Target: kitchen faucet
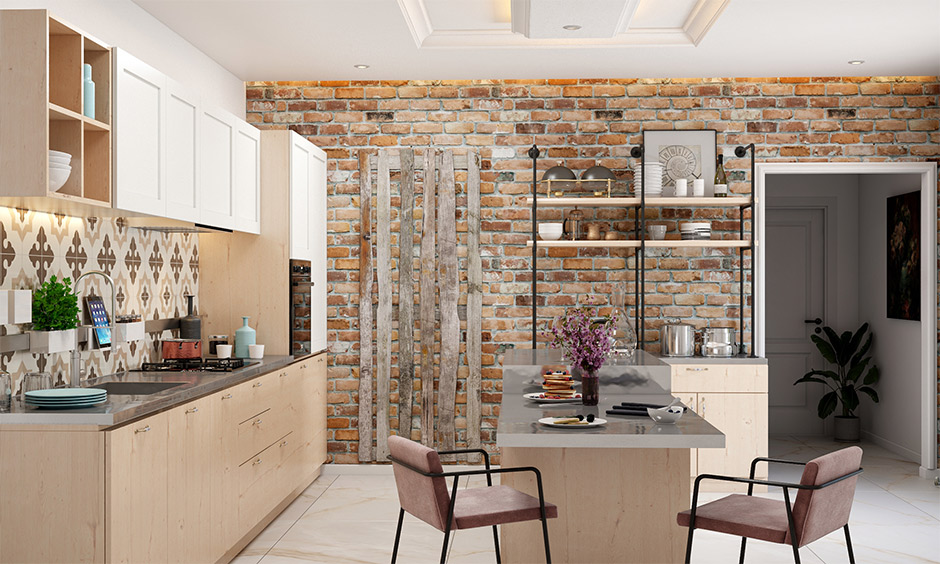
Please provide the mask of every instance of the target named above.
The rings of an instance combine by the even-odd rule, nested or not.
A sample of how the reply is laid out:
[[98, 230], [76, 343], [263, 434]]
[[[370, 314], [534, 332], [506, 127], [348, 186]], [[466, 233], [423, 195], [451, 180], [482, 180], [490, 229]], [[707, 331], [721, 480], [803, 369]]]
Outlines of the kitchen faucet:
[[[102, 276], [106, 280], [110, 287], [111, 291], [111, 302], [110, 323], [108, 327], [113, 334], [116, 311], [116, 301], [114, 281], [111, 276], [102, 271], [89, 271], [76, 278], [73, 288], [76, 292], [79, 282], [87, 276], [96, 275]], [[75, 387], [80, 387], [81, 371], [81, 357], [79, 349], [79, 333], [76, 331], [76, 343], [70, 355], [70, 386]], [[79, 313], [79, 327], [81, 327], [81, 313]], [[90, 343], [91, 335], [88, 340]]]

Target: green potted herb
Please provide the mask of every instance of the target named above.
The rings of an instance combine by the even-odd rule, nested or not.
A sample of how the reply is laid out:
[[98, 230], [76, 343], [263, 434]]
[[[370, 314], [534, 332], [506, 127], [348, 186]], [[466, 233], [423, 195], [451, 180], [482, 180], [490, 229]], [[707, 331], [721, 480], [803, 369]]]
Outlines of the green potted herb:
[[854, 414], [860, 402], [859, 392], [867, 394], [876, 404], [879, 400], [876, 390], [872, 386], [878, 382], [880, 376], [878, 368], [868, 354], [872, 344], [873, 334], [869, 334], [862, 344], [869, 327], [866, 322], [856, 332], [846, 331], [839, 335], [831, 328], [827, 326], [823, 328], [825, 339], [813, 334], [811, 338], [824, 359], [835, 366], [836, 370], [811, 370], [793, 384], [813, 382], [826, 385], [830, 390], [820, 400], [818, 406], [818, 414], [821, 419], [828, 418], [841, 403], [842, 408], [841, 415], [835, 416], [835, 440], [842, 442], [857, 442], [860, 437], [860, 419]]
[[60, 282], [53, 276], [33, 291], [32, 314], [33, 327], [30, 336], [30, 351], [37, 353], [52, 353], [70, 351], [75, 347], [79, 308], [77, 295], [71, 289], [71, 278], [65, 278]]

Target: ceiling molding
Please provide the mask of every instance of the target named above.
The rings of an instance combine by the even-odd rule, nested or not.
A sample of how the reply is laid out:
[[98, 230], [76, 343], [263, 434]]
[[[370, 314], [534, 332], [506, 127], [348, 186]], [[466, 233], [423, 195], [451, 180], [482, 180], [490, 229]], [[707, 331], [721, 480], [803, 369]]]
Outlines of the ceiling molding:
[[697, 46], [727, 6], [730, 0], [699, 0], [691, 11], [682, 29], [687, 35], [692, 44]]
[[626, 33], [629, 29], [630, 23], [633, 19], [641, 0], [629, 0], [625, 5], [616, 27], [618, 34]]
[[424, 42], [434, 31], [430, 18], [425, 5], [424, 0], [397, 0], [400, 9], [405, 18], [406, 24], [412, 37], [419, 48], [423, 47]]

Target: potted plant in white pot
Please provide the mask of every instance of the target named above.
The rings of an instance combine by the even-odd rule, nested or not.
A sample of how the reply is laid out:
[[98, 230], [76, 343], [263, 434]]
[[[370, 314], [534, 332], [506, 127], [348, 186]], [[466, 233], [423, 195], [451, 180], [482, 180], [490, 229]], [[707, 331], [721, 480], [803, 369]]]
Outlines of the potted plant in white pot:
[[53, 353], [70, 351], [75, 347], [79, 308], [77, 295], [71, 290], [71, 278], [64, 278], [61, 282], [53, 275], [48, 281], [42, 284], [33, 292], [32, 313], [33, 326], [30, 335], [30, 351], [36, 353]]
[[822, 383], [831, 389], [820, 400], [818, 406], [818, 414], [821, 419], [828, 418], [841, 403], [842, 409], [841, 415], [835, 416], [835, 440], [842, 442], [858, 442], [860, 437], [860, 419], [854, 414], [860, 402], [859, 392], [867, 394], [876, 404], [879, 400], [876, 390], [872, 386], [878, 382], [880, 376], [878, 368], [868, 354], [872, 344], [873, 334], [869, 334], [862, 344], [869, 327], [865, 322], [856, 332], [846, 331], [839, 335], [831, 328], [827, 326], [822, 329], [826, 339], [813, 334], [811, 338], [824, 359], [835, 366], [837, 370], [811, 370], [793, 384], [809, 382]]

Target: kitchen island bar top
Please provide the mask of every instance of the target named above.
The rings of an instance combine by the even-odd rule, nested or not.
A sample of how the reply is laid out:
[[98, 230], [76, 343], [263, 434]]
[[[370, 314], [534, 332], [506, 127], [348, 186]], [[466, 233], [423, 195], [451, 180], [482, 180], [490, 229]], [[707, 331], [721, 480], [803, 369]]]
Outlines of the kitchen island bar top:
[[[603, 367], [600, 371], [600, 400], [597, 406], [590, 407], [579, 404], [556, 404], [547, 406], [525, 399], [522, 394], [541, 391], [542, 373], [549, 368], [566, 368], [558, 351], [548, 350], [518, 350], [507, 352], [503, 362], [503, 393], [496, 440], [498, 447], [601, 448], [721, 448], [725, 446], [725, 435], [689, 409], [676, 424], [658, 425], [647, 416], [635, 417], [607, 415], [605, 411], [622, 402], [655, 403], [665, 405], [673, 399], [670, 393], [670, 367], [651, 354], [637, 351], [633, 360]], [[540, 418], [591, 413], [608, 421], [606, 425], [590, 428], [557, 429], [538, 424]]]
[[107, 401], [95, 407], [85, 409], [51, 410], [27, 407], [19, 397], [13, 398], [10, 412], [0, 412], [0, 427], [7, 425], [43, 425], [95, 426], [104, 427], [118, 425], [177, 406], [197, 398], [232, 386], [287, 366], [301, 358], [288, 355], [280, 356], [267, 356], [260, 360], [246, 361], [246, 366], [229, 372], [202, 372], [198, 371], [158, 372], [128, 371], [81, 382], [86, 387], [112, 382], [146, 382], [150, 383], [179, 382], [183, 384], [154, 394], [140, 395], [109, 394]]

